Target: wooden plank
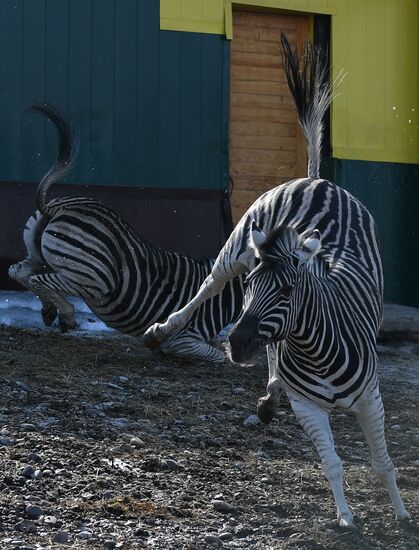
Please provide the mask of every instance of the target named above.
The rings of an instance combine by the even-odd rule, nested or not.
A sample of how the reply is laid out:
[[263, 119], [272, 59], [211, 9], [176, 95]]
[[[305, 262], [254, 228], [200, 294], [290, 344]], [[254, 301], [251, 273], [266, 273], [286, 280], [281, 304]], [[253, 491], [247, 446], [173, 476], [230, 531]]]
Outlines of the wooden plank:
[[294, 178], [296, 173], [296, 163], [291, 161], [292, 162], [284, 162], [280, 164], [266, 164], [246, 162], [242, 162], [238, 165], [231, 164], [230, 172], [232, 176], [242, 175], [245, 174], [249, 176], [275, 176], [280, 177], [285, 174], [293, 174]]
[[230, 127], [230, 134], [233, 135], [276, 136], [287, 136], [289, 137], [296, 136], [297, 128], [296, 124], [283, 124], [279, 125], [272, 122], [267, 123], [265, 122], [231, 120]]
[[270, 68], [263, 67], [237, 66], [232, 65], [231, 70], [231, 75], [232, 79], [254, 80], [259, 81], [265, 81], [286, 83], [285, 75], [283, 73], [279, 68], [277, 70], [273, 70]]
[[[240, 26], [235, 28], [234, 33], [234, 39], [248, 39], [257, 40], [263, 42], [268, 42], [279, 43], [280, 37], [280, 33], [277, 29], [263, 28], [254, 28], [250, 26], [248, 27], [245, 26], [241, 27]], [[294, 42], [292, 33], [287, 32], [286, 34], [290, 39], [291, 44]]]
[[288, 109], [279, 109], [261, 108], [255, 107], [253, 110], [246, 107], [240, 107], [232, 104], [231, 111], [231, 116], [235, 118], [235, 120], [248, 121], [259, 121], [272, 122], [289, 123], [295, 121], [295, 113]]
[[259, 149], [240, 148], [232, 147], [230, 150], [230, 159], [234, 162], [244, 163], [248, 162], [252, 162], [264, 164], [272, 164], [277, 166], [282, 163], [293, 161], [296, 155], [292, 155], [292, 151], [282, 151]]
[[253, 108], [254, 107], [261, 107], [280, 108], [294, 111], [294, 108], [290, 97], [285, 95], [262, 94], [231, 93], [231, 105]]
[[265, 150], [288, 151], [296, 152], [297, 142], [296, 137], [272, 136], [268, 136], [264, 135], [260, 136], [255, 136], [243, 135], [239, 134], [233, 134], [234, 138], [234, 145], [230, 148], [250, 148], [254, 150], [262, 149]]
[[278, 70], [282, 69], [282, 60], [280, 54], [269, 54], [244, 52], [236, 51], [231, 51], [231, 63], [237, 66], [256, 67], [265, 67]]
[[251, 93], [269, 95], [276, 95], [287, 96], [291, 101], [291, 96], [286, 82], [263, 81], [240, 79], [235, 79], [231, 84], [231, 94], [243, 92], [244, 93]]

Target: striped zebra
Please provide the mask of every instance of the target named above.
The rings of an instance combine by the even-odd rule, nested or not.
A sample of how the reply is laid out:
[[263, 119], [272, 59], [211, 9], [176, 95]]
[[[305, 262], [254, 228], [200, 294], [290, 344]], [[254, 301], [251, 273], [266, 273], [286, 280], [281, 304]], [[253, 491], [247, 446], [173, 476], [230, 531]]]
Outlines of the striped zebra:
[[284, 67], [308, 146], [309, 156], [308, 177], [294, 180], [267, 192], [256, 201], [242, 218], [218, 256], [211, 273], [192, 301], [162, 324], [155, 324], [145, 335], [146, 342], [161, 342], [178, 327], [184, 325], [196, 307], [219, 292], [233, 277], [249, 271], [242, 315], [229, 336], [232, 360], [240, 363], [248, 361], [261, 346], [269, 346], [276, 356], [276, 361], [269, 364], [269, 380], [266, 396], [258, 402], [258, 415], [263, 422], [270, 422], [277, 407], [281, 392], [285, 392], [300, 423], [316, 447], [336, 502], [338, 521], [341, 526], [353, 526], [353, 517], [344, 495], [342, 463], [335, 450], [329, 419], [330, 412], [337, 407], [354, 413], [361, 425], [369, 445], [374, 469], [390, 494], [396, 514], [400, 518], [409, 518], [397, 488], [394, 468], [387, 451], [384, 433], [384, 412], [377, 379], [376, 339], [382, 315], [383, 278], [374, 220], [363, 205], [346, 191], [319, 177], [320, 148], [323, 116], [332, 98], [330, 79], [321, 53], [307, 45], [302, 68], [297, 52], [291, 50], [286, 38], [282, 36]]
[[[68, 174], [74, 164], [77, 150], [69, 124], [52, 105], [35, 103], [28, 109], [48, 118], [56, 127], [60, 142], [57, 160], [41, 181], [36, 194], [37, 210], [27, 223], [23, 234], [28, 258], [10, 267], [9, 276], [38, 295], [42, 303], [42, 315], [46, 325], [51, 325], [57, 317], [62, 332], [75, 328], [74, 307], [66, 300], [65, 295], [81, 297], [98, 317], [107, 325], [123, 333], [135, 336], [140, 335], [153, 323], [166, 318], [172, 312], [188, 302], [211, 271], [214, 261], [207, 259], [199, 260], [158, 248], [140, 237], [114, 212], [99, 202], [83, 197], [68, 198], [46, 201], [46, 194], [51, 185]], [[223, 293], [201, 307], [194, 315], [192, 321], [185, 330], [181, 328], [160, 346], [160, 351], [183, 358], [208, 360], [216, 362], [224, 361], [224, 353], [213, 345], [221, 329], [236, 320], [240, 314], [244, 292], [242, 278], [230, 282]]]

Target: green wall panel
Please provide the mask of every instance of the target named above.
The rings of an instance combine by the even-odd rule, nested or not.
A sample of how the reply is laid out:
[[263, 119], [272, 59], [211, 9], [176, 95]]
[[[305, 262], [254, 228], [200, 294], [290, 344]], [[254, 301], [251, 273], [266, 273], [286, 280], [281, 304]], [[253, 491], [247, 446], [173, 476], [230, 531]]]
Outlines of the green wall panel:
[[54, 158], [56, 147], [55, 137], [50, 127], [36, 115], [22, 114], [22, 109], [34, 99], [50, 101], [70, 117], [80, 137], [79, 160], [69, 182], [164, 188], [188, 188], [219, 189], [227, 186], [227, 154], [228, 140], [226, 131], [228, 86], [229, 42], [220, 36], [206, 34], [159, 31], [159, 2], [149, 0], [1, 0], [0, 9], [0, 181], [38, 181]]
[[323, 175], [346, 189], [363, 202], [374, 217], [378, 227], [385, 278], [385, 300], [419, 308], [419, 165], [329, 159], [324, 162], [322, 168]]

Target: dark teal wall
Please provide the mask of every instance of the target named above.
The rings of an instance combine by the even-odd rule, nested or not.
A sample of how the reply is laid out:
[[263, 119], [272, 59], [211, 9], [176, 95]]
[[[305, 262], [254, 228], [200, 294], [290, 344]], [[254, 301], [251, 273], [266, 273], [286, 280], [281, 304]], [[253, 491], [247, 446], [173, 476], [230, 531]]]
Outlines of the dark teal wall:
[[218, 35], [159, 31], [159, 0], [0, 0], [0, 181], [37, 181], [55, 155], [55, 139], [50, 127], [35, 116], [21, 115], [21, 109], [34, 99], [45, 100], [54, 104], [71, 118], [80, 135], [80, 156], [70, 182], [151, 187], [219, 189], [227, 186], [229, 43]]
[[374, 217], [378, 227], [385, 277], [385, 298], [389, 301], [419, 307], [419, 165], [330, 159], [324, 162], [322, 169], [323, 175], [346, 189], [363, 202]]

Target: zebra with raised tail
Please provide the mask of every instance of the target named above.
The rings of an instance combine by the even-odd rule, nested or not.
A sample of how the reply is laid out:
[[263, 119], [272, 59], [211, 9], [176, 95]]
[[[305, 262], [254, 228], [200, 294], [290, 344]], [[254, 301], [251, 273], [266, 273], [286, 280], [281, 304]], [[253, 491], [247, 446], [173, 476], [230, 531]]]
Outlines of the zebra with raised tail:
[[[74, 308], [64, 296], [69, 295], [81, 297], [91, 309], [105, 324], [126, 334], [139, 336], [153, 323], [163, 319], [190, 300], [212, 269], [213, 261], [208, 259], [198, 260], [156, 247], [140, 237], [114, 212], [99, 202], [83, 197], [57, 199], [47, 202], [46, 195], [51, 185], [68, 174], [75, 162], [77, 147], [69, 124], [55, 108], [47, 104], [34, 103], [29, 109], [46, 117], [55, 125], [59, 139], [58, 159], [40, 182], [36, 194], [37, 210], [29, 220], [24, 231], [24, 240], [27, 250], [27, 258], [10, 268], [8, 275], [38, 295], [42, 302], [42, 315], [46, 325], [51, 325], [57, 317], [62, 332], [75, 328]], [[224, 353], [213, 344], [222, 328], [237, 319], [240, 314], [243, 296], [243, 279], [238, 279], [230, 282], [223, 293], [201, 307], [185, 331], [181, 328], [160, 346], [160, 351], [183, 358], [222, 362], [225, 358]]]
[[184, 326], [193, 311], [209, 297], [216, 295], [235, 276], [249, 271], [242, 315], [229, 336], [232, 360], [242, 363], [248, 361], [261, 346], [266, 345], [276, 350], [276, 362], [269, 365], [269, 380], [266, 397], [259, 401], [258, 412], [262, 421], [269, 422], [274, 414], [281, 392], [285, 392], [300, 423], [316, 447], [336, 502], [338, 520], [341, 526], [353, 526], [353, 517], [344, 495], [342, 463], [335, 450], [329, 419], [330, 411], [338, 407], [354, 413], [361, 424], [371, 451], [373, 467], [390, 494], [397, 518], [409, 518], [398, 491], [394, 468], [387, 451], [384, 433], [384, 412], [377, 379], [376, 339], [382, 315], [383, 278], [374, 220], [363, 205], [346, 191], [319, 177], [322, 118], [331, 100], [331, 86], [321, 52], [306, 47], [302, 70], [298, 54], [291, 50], [286, 38], [281, 36], [285, 71], [308, 145], [309, 156], [308, 177], [291, 181], [264, 194], [246, 212], [218, 256], [211, 273], [192, 301], [162, 324], [152, 326], [145, 335], [145, 342], [160, 343], [179, 326]]

